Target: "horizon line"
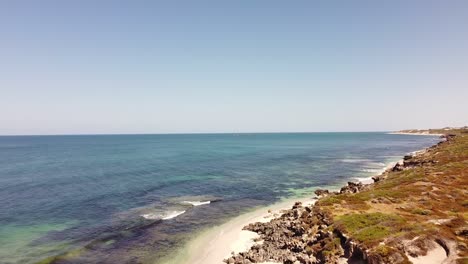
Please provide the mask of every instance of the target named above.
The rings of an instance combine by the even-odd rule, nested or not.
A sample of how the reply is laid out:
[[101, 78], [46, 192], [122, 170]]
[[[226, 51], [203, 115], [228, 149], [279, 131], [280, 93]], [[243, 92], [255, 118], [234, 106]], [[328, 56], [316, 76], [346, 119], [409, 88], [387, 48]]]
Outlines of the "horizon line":
[[156, 133], [84, 133], [70, 134], [66, 133], [62, 134], [0, 134], [0, 137], [26, 136], [94, 136], [131, 135], [202, 135], [225, 134], [297, 134], [320, 133], [384, 133], [397, 132], [400, 130], [376, 130], [372, 131], [285, 131], [263, 132], [202, 132], [178, 132]]

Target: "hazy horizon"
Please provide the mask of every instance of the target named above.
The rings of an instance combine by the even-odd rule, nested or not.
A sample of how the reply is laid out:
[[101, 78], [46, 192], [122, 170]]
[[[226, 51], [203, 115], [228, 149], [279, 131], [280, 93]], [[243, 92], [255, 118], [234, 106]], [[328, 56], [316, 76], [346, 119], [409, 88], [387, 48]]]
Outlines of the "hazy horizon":
[[[225, 134], [239, 135], [260, 134], [311, 134], [318, 133], [316, 134], [325, 133], [389, 133], [398, 132], [401, 130], [376, 130], [370, 131], [371, 130], [367, 131], [271, 131], [267, 132], [259, 131], [232, 132], [181, 132], [153, 133], [149, 132], [135, 133], [88, 133], [52, 134], [4, 134], [0, 135], [0, 137], [29, 136], [120, 136], [143, 135], [207, 135], [214, 134], [212, 135]], [[412, 130], [417, 128], [411, 129], [401, 129], [404, 130]], [[429, 129], [440, 129], [438, 128], [426, 128]], [[427, 130], [423, 128], [417, 130]], [[458, 127], [452, 127], [455, 128], [460, 128]]]
[[404, 129], [419, 129], [468, 126], [468, 30], [468, 1], [394, 1], [387, 3], [360, 1], [345, 3], [336, 1], [318, 2], [244, 1], [228, 2], [208, 1], [163, 3], [159, 2], [99, 1], [64, 2], [60, 1], [13, 1], [0, 3], [0, 135], [150, 134], [323, 132], [394, 131]]
[[194, 132], [180, 133], [176, 132], [160, 133], [108, 133], [95, 134], [87, 133], [65, 134], [5, 134], [0, 136], [89, 136], [122, 135], [194, 135], [201, 134], [199, 135], [218, 134], [277, 134], [290, 134], [325, 133], [378, 133], [395, 132], [393, 131], [280, 131], [274, 132], [276, 131], [266, 132], [254, 131], [252, 132]]

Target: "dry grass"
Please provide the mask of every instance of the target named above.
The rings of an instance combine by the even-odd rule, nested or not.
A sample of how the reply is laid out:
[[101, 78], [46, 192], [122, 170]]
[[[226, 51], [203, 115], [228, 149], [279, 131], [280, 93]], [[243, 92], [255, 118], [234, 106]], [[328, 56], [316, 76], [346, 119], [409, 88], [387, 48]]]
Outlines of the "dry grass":
[[375, 246], [375, 252], [388, 252], [388, 247], [378, 247], [379, 243], [385, 241], [387, 245], [399, 242], [402, 238], [409, 239], [422, 235], [457, 241], [460, 257], [468, 258], [467, 246], [468, 242], [466, 231], [468, 226], [466, 219], [468, 215], [468, 135], [467, 131], [459, 130], [446, 131], [432, 130], [431, 133], [446, 133], [457, 134], [454, 138], [429, 149], [424, 153], [413, 158], [409, 161], [416, 166], [397, 172], [390, 172], [385, 180], [375, 184], [369, 190], [354, 194], [348, 194], [332, 196], [319, 200], [317, 205], [332, 215], [337, 228], [341, 229], [355, 239], [369, 246]]

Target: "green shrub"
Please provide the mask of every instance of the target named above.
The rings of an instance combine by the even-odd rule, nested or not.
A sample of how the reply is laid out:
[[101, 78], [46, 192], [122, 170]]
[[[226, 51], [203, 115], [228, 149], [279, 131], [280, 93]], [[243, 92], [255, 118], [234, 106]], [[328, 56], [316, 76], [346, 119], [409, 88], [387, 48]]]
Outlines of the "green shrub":
[[338, 204], [341, 203], [341, 200], [336, 198], [332, 196], [328, 197], [326, 197], [319, 200], [318, 203], [319, 205], [324, 206], [330, 206], [334, 204]]
[[393, 233], [399, 232], [404, 222], [404, 221], [400, 216], [380, 213], [363, 213], [361, 214], [357, 213], [353, 214], [344, 215], [338, 218], [336, 224], [340, 229], [344, 229], [344, 231], [349, 233], [354, 238], [362, 242], [373, 242], [381, 240]]

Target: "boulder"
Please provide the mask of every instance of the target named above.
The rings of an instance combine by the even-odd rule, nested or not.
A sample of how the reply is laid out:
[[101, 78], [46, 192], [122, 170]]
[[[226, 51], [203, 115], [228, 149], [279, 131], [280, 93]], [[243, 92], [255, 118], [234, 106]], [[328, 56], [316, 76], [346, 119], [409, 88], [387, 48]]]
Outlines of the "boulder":
[[395, 164], [395, 166], [390, 170], [395, 171], [402, 171], [404, 169], [404, 165], [399, 162]]
[[314, 193], [318, 196], [324, 196], [329, 194], [329, 191], [326, 189], [316, 189]]
[[341, 188], [340, 191], [341, 194], [346, 193], [356, 193], [362, 190], [364, 186], [361, 182], [348, 182], [348, 185]]

